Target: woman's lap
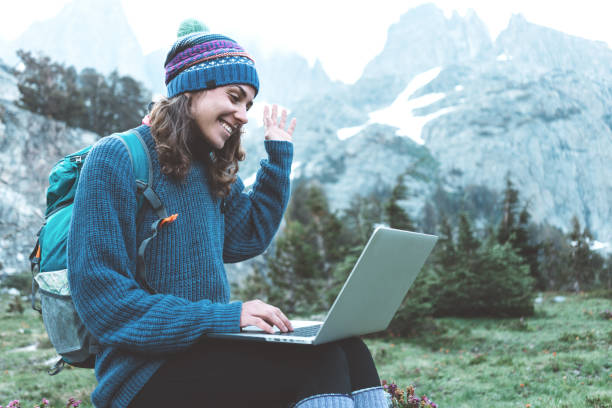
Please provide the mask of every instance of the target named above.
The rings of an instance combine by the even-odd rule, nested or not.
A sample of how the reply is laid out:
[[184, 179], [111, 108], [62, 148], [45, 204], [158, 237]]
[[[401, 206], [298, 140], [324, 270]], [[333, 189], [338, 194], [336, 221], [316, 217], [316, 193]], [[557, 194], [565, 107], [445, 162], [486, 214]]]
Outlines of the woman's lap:
[[192, 348], [169, 359], [149, 381], [130, 405], [134, 407], [157, 405], [198, 402], [198, 407], [219, 404], [223, 406], [256, 406], [255, 401], [261, 402], [263, 407], [284, 406], [311, 395], [326, 393], [339, 393], [348, 394], [355, 390], [380, 384], [372, 358], [366, 346], [360, 339], [355, 338], [318, 346], [256, 342], [246, 342], [212, 339], [205, 338]]

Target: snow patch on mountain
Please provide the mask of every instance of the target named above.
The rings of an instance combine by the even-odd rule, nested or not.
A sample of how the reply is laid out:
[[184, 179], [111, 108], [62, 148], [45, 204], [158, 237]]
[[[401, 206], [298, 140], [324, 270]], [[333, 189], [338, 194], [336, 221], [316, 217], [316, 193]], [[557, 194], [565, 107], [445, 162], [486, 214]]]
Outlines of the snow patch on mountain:
[[366, 126], [372, 124], [382, 124], [391, 126], [397, 128], [395, 135], [408, 137], [417, 143], [423, 145], [424, 141], [421, 137], [421, 132], [426, 123], [442, 115], [457, 109], [453, 107], [444, 108], [430, 114], [422, 116], [414, 115], [414, 110], [430, 105], [447, 97], [445, 93], [429, 93], [416, 98], [410, 98], [414, 93], [435, 79], [441, 71], [441, 67], [436, 67], [415, 76], [412, 80], [391, 105], [385, 108], [369, 113], [370, 118], [367, 123], [359, 126], [343, 128], [337, 131], [337, 137], [341, 140], [345, 140], [357, 134]]
[[365, 125], [361, 125], [352, 127], [348, 127], [340, 129], [337, 131], [337, 135], [340, 140], [344, 140], [349, 138], [357, 134], [366, 127], [367, 124], [363, 124]]

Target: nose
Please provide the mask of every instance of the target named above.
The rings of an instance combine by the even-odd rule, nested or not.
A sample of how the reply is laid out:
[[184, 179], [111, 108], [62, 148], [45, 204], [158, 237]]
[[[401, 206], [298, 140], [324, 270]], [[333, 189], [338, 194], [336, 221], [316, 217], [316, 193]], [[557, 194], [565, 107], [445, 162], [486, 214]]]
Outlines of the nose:
[[247, 111], [245, 106], [244, 105], [240, 105], [240, 106], [235, 113], [235, 118], [243, 125], [247, 123], [248, 122]]

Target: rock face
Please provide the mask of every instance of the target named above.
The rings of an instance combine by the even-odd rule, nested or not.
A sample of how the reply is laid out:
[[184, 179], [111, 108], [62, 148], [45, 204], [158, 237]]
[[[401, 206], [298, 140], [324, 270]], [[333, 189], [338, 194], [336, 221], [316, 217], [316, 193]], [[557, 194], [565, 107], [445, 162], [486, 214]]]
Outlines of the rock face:
[[612, 172], [607, 164], [612, 156], [612, 137], [610, 119], [612, 115], [612, 78], [609, 67], [612, 62], [612, 51], [602, 44], [577, 38], [526, 22], [521, 16], [514, 16], [507, 30], [501, 33], [495, 46], [497, 58], [447, 67], [415, 96], [431, 93], [443, 93], [443, 99], [421, 110], [424, 115], [449, 106], [453, 111], [432, 121], [424, 128], [422, 136], [428, 148], [441, 164], [441, 172], [452, 185], [481, 184], [501, 190], [505, 174], [510, 174], [520, 189], [523, 198], [530, 202], [530, 209], [536, 221], [545, 221], [562, 228], [568, 228], [572, 216], [576, 215], [582, 223], [594, 231], [598, 239], [609, 242], [612, 238], [612, 228], [606, 221], [612, 215], [609, 204], [612, 199]]
[[356, 103], [370, 111], [390, 103], [406, 86], [411, 78], [420, 73], [432, 68], [474, 60], [491, 52], [492, 44], [487, 29], [475, 13], [471, 12], [464, 18], [455, 13], [450, 19], [446, 19], [443, 12], [432, 4], [426, 4], [412, 9], [401, 16], [400, 21], [389, 28], [387, 40], [383, 51], [367, 65], [362, 76], [356, 83], [351, 92], [352, 98]]
[[[574, 215], [602, 241], [612, 241], [612, 229], [606, 221], [612, 215], [609, 204], [612, 200], [612, 171], [608, 165], [612, 150], [612, 51], [604, 44], [574, 37], [530, 23], [515, 15], [493, 45], [481, 21], [474, 14], [446, 19], [441, 11], [428, 4], [408, 12], [390, 29], [387, 43], [382, 53], [368, 65], [362, 78], [353, 86], [304, 100], [296, 105], [295, 114], [300, 121], [295, 143], [296, 174], [320, 180], [335, 209], [345, 209], [354, 193], [367, 194], [372, 188], [390, 188], [400, 172], [410, 172], [405, 181], [411, 198], [403, 204], [415, 218], [419, 215], [425, 199], [437, 182], [451, 190], [472, 185], [482, 185], [500, 191], [508, 173], [516, 183], [536, 222], [545, 221], [567, 230]], [[433, 117], [423, 128], [421, 135], [425, 146], [417, 146], [408, 139], [395, 136], [393, 127], [372, 124], [368, 112], [391, 105], [415, 76], [434, 67], [441, 67], [436, 77], [406, 96], [410, 100], [431, 100], [410, 111], [396, 112], [398, 116]], [[340, 140], [335, 136], [339, 129], [364, 124], [351, 138]], [[246, 175], [256, 170], [256, 162], [244, 166]]]
[[[42, 52], [53, 60], [74, 66], [79, 70], [89, 66], [106, 75], [116, 69], [123, 75], [128, 75], [142, 82], [155, 94], [165, 95], [164, 72], [164, 63], [168, 49], [160, 49], [144, 55], [124, 13], [120, 0], [76, 0], [66, 5], [58, 15], [46, 21], [33, 23], [18, 39], [10, 43], [0, 43], [0, 56], [11, 65], [19, 63], [15, 50], [22, 49]], [[331, 91], [332, 83], [318, 62], [312, 68], [304, 58], [294, 53], [277, 53], [270, 55], [260, 51], [258, 45], [236, 38], [255, 58], [260, 75], [261, 87], [260, 97], [287, 106], [307, 96]]]
[[[611, 99], [608, 87], [572, 73], [556, 73], [550, 72], [530, 81], [515, 81], [509, 76], [502, 75], [503, 81], [496, 80], [487, 84], [480, 77], [466, 82], [462, 91], [449, 93], [444, 103], [457, 103], [456, 110], [429, 123], [423, 131], [423, 136], [428, 147], [441, 164], [441, 170], [453, 185], [480, 184], [502, 189], [505, 174], [509, 173], [519, 188], [523, 197], [529, 201], [532, 214], [536, 220], [567, 228], [572, 215], [577, 215], [583, 224], [595, 229], [600, 240], [612, 239], [612, 228], [604, 221], [612, 215], [608, 204], [612, 196], [612, 175], [606, 164], [612, 157], [612, 133], [608, 124]], [[463, 98], [471, 103], [459, 102]]]
[[514, 15], [511, 19], [508, 27], [498, 36], [495, 45], [497, 55], [504, 55], [512, 59], [513, 65], [518, 69], [527, 73], [544, 73], [554, 69], [577, 72], [582, 76], [600, 77], [609, 78], [612, 73], [610, 66], [612, 59], [612, 50], [603, 42], [592, 41], [568, 35], [561, 32], [529, 23], [522, 15]]
[[17, 85], [17, 81], [15, 77], [9, 73], [9, 68], [3, 64], [0, 59], [0, 100], [9, 101], [16, 101], [20, 98], [20, 94]]
[[299, 169], [298, 174], [310, 179], [315, 179], [321, 182], [334, 209], [343, 209], [348, 207], [356, 194], [364, 196], [372, 192], [388, 190], [395, 185], [400, 174], [405, 174], [404, 182], [408, 187], [409, 199], [402, 203], [411, 214], [418, 214], [424, 203], [423, 199], [429, 195], [439, 179], [438, 164], [426, 147], [419, 145], [407, 138], [393, 135], [394, 129], [384, 125], [369, 125], [357, 135], [345, 141], [338, 141], [325, 152], [304, 163]]
[[[36, 241], [36, 235], [42, 223], [45, 205], [45, 194], [48, 183], [47, 176], [52, 166], [62, 157], [94, 142], [98, 139], [96, 134], [78, 129], [69, 128], [63, 123], [52, 120], [16, 107], [12, 100], [0, 99], [0, 198], [0, 263], [0, 273], [12, 273], [29, 269], [28, 257]], [[14, 88], [14, 79], [0, 69], [0, 90], [10, 89]]]
[[41, 51], [56, 61], [75, 66], [79, 70], [86, 67], [92, 67], [106, 75], [116, 68], [123, 75], [129, 75], [141, 81], [146, 79], [142, 50], [125, 16], [120, 0], [82, 0], [68, 3], [58, 15], [46, 21], [34, 23], [19, 37], [11, 45], [12, 52], [4, 57], [11, 63], [17, 60], [14, 51], [20, 48], [33, 51]]
[[[353, 86], [331, 82], [319, 65], [310, 67], [302, 57], [290, 54], [267, 56], [249, 44], [261, 71], [262, 89], [258, 99], [280, 102], [291, 109], [299, 124], [294, 139], [295, 176], [319, 180], [335, 210], [346, 208], [354, 195], [392, 189], [399, 174], [404, 174], [410, 197], [403, 204], [415, 219], [420, 213], [427, 197], [439, 184], [448, 190], [480, 185], [501, 191], [506, 174], [510, 174], [537, 223], [544, 220], [567, 230], [574, 215], [602, 241], [611, 241], [612, 172], [609, 164], [612, 152], [612, 52], [604, 43], [588, 41], [532, 24], [516, 15], [494, 44], [476, 14], [447, 18], [435, 6], [425, 5], [408, 12], [390, 30], [385, 50], [368, 65], [361, 79]], [[18, 96], [15, 79], [0, 69], [0, 211], [0, 259], [5, 270], [23, 269], [41, 221], [47, 173], [57, 159], [94, 141], [97, 136], [24, 111], [13, 105]], [[243, 142], [248, 154], [241, 168], [242, 179], [249, 179], [265, 155], [258, 118], [252, 116]], [[410, 135], [424, 144], [396, 135], [397, 129], [370, 113], [393, 105], [402, 108], [393, 115], [426, 122], [420, 134]], [[425, 82], [414, 87], [414, 81], [425, 72], [433, 73]], [[148, 61], [163, 60], [166, 54], [159, 52], [148, 56]], [[340, 139], [337, 132], [349, 128], [353, 136]], [[162, 75], [152, 69], [148, 76]]]

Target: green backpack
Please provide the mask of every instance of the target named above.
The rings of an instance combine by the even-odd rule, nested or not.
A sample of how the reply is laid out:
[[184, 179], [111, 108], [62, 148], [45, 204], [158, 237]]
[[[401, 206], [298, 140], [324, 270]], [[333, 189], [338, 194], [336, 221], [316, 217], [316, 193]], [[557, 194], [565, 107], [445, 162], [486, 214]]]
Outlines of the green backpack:
[[[53, 368], [48, 371], [50, 375], [58, 374], [66, 363], [77, 367], [94, 368], [95, 355], [100, 351], [99, 345], [94, 337], [88, 331], [77, 314], [71, 298], [68, 282], [67, 255], [67, 241], [73, 206], [73, 202], [82, 166], [92, 145], [60, 160], [52, 169], [49, 176], [49, 186], [47, 190], [47, 206], [43, 225], [38, 233], [38, 238], [34, 249], [30, 257], [33, 277], [32, 282], [32, 308], [40, 312], [49, 338], [60, 358]], [[140, 285], [151, 293], [156, 293], [146, 282], [144, 267], [144, 254], [148, 244], [156, 235], [161, 222], [167, 215], [164, 205], [149, 184], [152, 179], [152, 169], [148, 149], [137, 128], [126, 132], [107, 136], [117, 138], [123, 142], [129, 153], [136, 180], [139, 214], [146, 200], [159, 218], [152, 226], [152, 235], [143, 241], [139, 247], [139, 257], [136, 278]], [[37, 293], [40, 298], [40, 308], [37, 304]]]

